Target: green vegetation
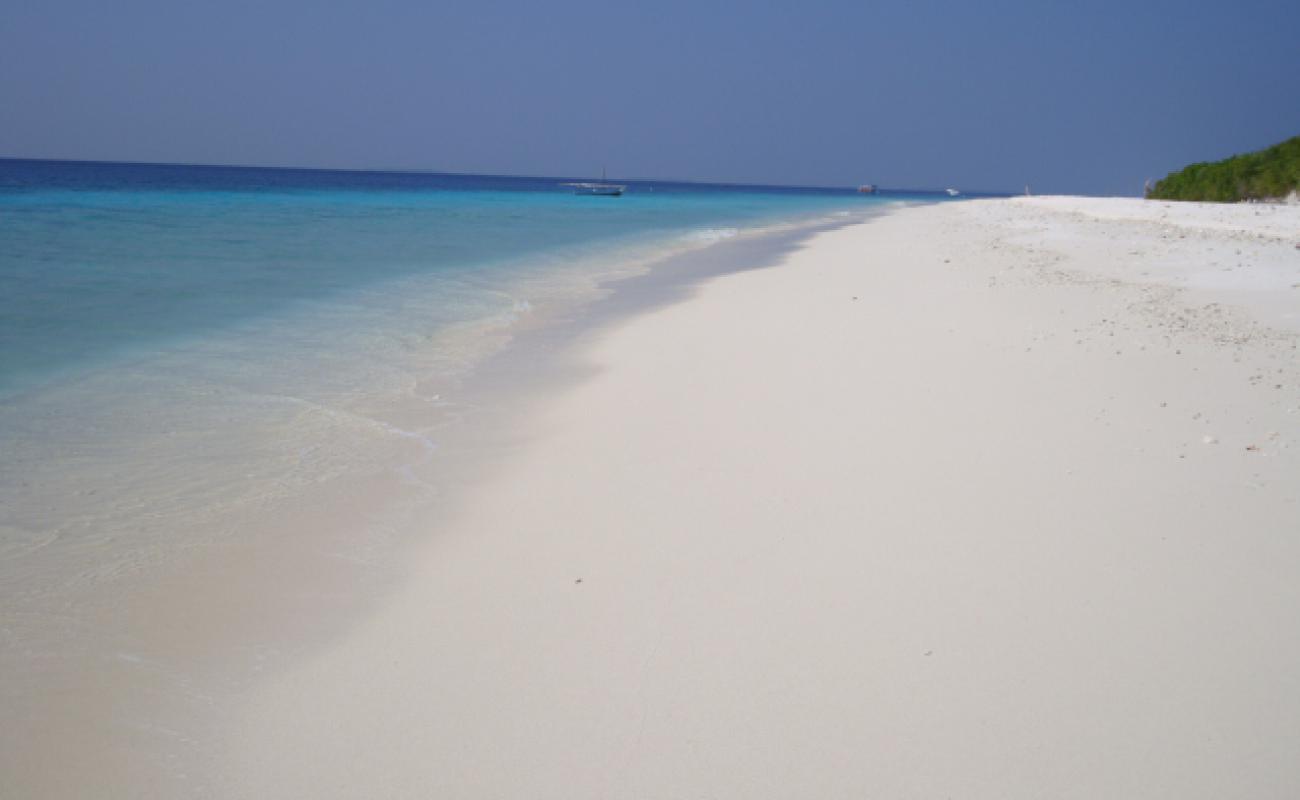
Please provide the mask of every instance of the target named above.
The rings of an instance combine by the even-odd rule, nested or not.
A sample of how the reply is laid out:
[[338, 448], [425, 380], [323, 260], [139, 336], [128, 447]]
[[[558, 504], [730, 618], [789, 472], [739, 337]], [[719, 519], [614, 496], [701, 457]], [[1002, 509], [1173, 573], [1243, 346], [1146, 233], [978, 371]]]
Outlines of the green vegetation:
[[1230, 202], [1252, 199], [1278, 198], [1300, 189], [1300, 135], [1266, 149], [1229, 158], [1218, 162], [1193, 164], [1158, 181], [1147, 193], [1148, 198], [1157, 199]]

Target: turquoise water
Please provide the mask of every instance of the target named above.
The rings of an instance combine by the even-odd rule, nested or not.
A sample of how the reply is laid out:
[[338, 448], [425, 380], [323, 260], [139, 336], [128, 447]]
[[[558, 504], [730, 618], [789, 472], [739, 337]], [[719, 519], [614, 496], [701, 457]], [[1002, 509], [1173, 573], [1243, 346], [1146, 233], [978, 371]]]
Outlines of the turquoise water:
[[0, 161], [0, 393], [31, 386], [69, 367], [92, 366], [114, 355], [206, 334], [303, 302], [327, 301], [406, 277], [438, 278], [430, 293], [429, 321], [435, 325], [476, 318], [500, 305], [499, 292], [516, 278], [598, 246], [644, 244], [714, 228], [745, 228], [788, 216], [863, 205], [849, 192], [637, 184], [621, 199], [574, 197], [551, 180], [121, 165], [87, 165]]
[[408, 484], [411, 502], [438, 496], [439, 487], [421, 483], [421, 468], [440, 458], [441, 431], [471, 411], [457, 393], [458, 382], [522, 328], [598, 297], [602, 281], [636, 273], [657, 258], [751, 230], [857, 214], [899, 195], [868, 199], [849, 191], [632, 182], [623, 198], [575, 197], [553, 179], [0, 161], [0, 489], [0, 575], [11, 607], [148, 570], [182, 553], [237, 537], [278, 535], [265, 519], [291, 519], [294, 506], [371, 480]]

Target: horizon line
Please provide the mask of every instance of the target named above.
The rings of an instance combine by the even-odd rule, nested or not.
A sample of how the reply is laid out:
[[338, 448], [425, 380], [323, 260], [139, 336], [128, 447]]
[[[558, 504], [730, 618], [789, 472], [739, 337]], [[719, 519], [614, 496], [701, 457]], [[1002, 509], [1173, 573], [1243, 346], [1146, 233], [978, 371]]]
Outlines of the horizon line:
[[[65, 163], [176, 167], [199, 167], [223, 169], [263, 169], [267, 170], [426, 175], [441, 175], [463, 177], [542, 179], [562, 179], [592, 177], [575, 175], [487, 173], [469, 172], [428, 168], [382, 167], [326, 167], [232, 163], [98, 159], [93, 158], [33, 157], [0, 155], [0, 161], [23, 161]], [[682, 184], [765, 188], [832, 190], [855, 190], [860, 184], [845, 184], [841, 185], [780, 183], [655, 177], [612, 177], [607, 179], [635, 182], [654, 182]], [[915, 188], [881, 187], [878, 183], [876, 188], [890, 191], [943, 193], [945, 188]], [[988, 195], [1015, 194], [1006, 190], [993, 191], [981, 189], [962, 193]]]

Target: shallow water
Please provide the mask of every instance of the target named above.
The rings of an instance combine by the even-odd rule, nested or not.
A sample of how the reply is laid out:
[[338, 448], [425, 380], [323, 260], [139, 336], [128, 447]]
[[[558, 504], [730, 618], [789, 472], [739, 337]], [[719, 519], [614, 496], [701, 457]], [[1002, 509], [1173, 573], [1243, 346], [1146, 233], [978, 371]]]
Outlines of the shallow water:
[[455, 393], [458, 382], [526, 325], [596, 297], [602, 282], [638, 271], [655, 259], [749, 231], [863, 211], [882, 202], [850, 191], [634, 182], [620, 199], [573, 196], [551, 179], [0, 160], [0, 470], [0, 581], [8, 608], [41, 603], [152, 567], [239, 533], [240, 520], [325, 482], [395, 471], [402, 476], [436, 456], [438, 431], [464, 412]]

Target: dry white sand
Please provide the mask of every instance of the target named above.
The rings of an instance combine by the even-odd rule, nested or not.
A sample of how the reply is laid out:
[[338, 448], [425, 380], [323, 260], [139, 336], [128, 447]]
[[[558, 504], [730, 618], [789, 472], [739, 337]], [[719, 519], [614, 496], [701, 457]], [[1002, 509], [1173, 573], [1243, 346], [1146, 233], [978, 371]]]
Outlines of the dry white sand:
[[758, 798], [1289, 798], [1300, 796], [1300, 375], [1296, 326], [1300, 300], [1300, 208], [1254, 216], [1255, 209], [1050, 198], [925, 206], [818, 236], [778, 267], [714, 278], [687, 300], [632, 319], [583, 345], [591, 376], [543, 402], [526, 439], [412, 564], [410, 581], [366, 623], [313, 659], [264, 683], [232, 720], [219, 794], [247, 797]]

